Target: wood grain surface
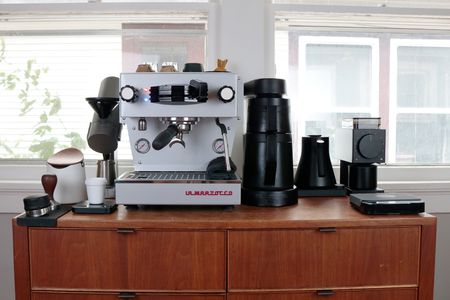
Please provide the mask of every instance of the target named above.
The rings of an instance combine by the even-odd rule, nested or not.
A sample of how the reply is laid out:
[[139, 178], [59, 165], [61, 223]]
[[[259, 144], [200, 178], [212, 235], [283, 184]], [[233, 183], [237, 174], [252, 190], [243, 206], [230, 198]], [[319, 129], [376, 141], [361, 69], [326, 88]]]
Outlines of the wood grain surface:
[[[238, 206], [233, 208], [196, 206], [191, 207], [169, 206], [130, 209], [120, 206], [117, 212], [110, 215], [86, 215], [69, 213], [59, 219], [57, 227], [51, 228], [18, 227], [13, 219], [16, 300], [105, 300], [120, 299], [120, 292], [133, 292], [137, 300], [226, 300], [309, 300], [313, 299], [352, 300], [433, 300], [433, 294], [436, 218], [425, 213], [417, 215], [364, 215], [351, 208], [346, 197], [300, 199], [298, 205], [278, 208], [265, 208]], [[316, 295], [318, 289], [332, 289], [335, 294], [330, 296]]]
[[110, 230], [81, 230], [31, 229], [30, 240], [31, 273], [31, 286], [35, 289], [46, 289], [59, 288], [70, 289], [143, 290], [180, 290], [225, 291], [225, 233], [217, 231], [139, 231], [128, 233], [120, 233]]
[[[38, 293], [34, 292], [32, 295], [32, 300], [115, 300], [126, 299], [128, 298], [120, 298], [119, 293], [113, 294], [108, 294], [94, 293], [90, 294], [78, 293], [80, 294], [72, 293]], [[138, 293], [135, 297], [130, 298], [127, 299], [141, 300], [224, 300], [227, 298], [223, 295], [191, 295], [161, 294], [154, 295], [146, 294], [142, 294]]]
[[433, 224], [435, 218], [427, 214], [411, 215], [385, 215], [371, 216], [360, 213], [351, 207], [347, 197], [338, 197], [334, 198], [302, 198], [297, 205], [276, 208], [266, 207], [236, 206], [232, 209], [222, 207], [194, 206], [153, 206], [137, 209], [128, 209], [120, 205], [118, 211], [110, 215], [88, 215], [69, 213], [58, 220], [58, 226], [77, 228], [83, 227], [112, 228], [122, 227], [145, 228], [167, 228], [200, 229], [205, 228], [214, 229], [237, 228], [308, 228], [320, 226], [361, 226], [361, 222], [368, 226], [384, 226]]
[[334, 232], [321, 232], [317, 230], [276, 230], [230, 231], [229, 238], [228, 288], [232, 290], [251, 289], [288, 289], [311, 288], [324, 288], [357, 286], [418, 285], [420, 240], [420, 226], [410, 227], [378, 228], [364, 228], [338, 229]]
[[420, 259], [421, 264], [419, 282], [419, 299], [433, 299], [434, 276], [435, 264], [436, 237], [436, 222], [434, 225], [430, 225], [422, 226], [421, 256]]
[[336, 290], [334, 295], [326, 296], [319, 296], [316, 291], [304, 292], [276, 293], [254, 294], [250, 293], [244, 294], [229, 294], [227, 300], [319, 300], [323, 299], [330, 300], [417, 300], [417, 290], [412, 288], [408, 289], [399, 289], [393, 289], [361, 290], [346, 291], [344, 290]]
[[12, 219], [13, 235], [14, 261], [14, 272], [15, 292], [16, 300], [30, 300], [31, 296], [30, 271], [28, 241], [28, 229], [29, 228], [17, 225], [16, 220]]

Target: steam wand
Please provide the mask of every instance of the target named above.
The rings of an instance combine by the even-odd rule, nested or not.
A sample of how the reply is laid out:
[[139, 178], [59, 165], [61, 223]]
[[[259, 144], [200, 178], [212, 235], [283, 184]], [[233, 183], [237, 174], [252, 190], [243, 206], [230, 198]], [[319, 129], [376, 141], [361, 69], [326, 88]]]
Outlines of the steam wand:
[[226, 169], [228, 172], [231, 171], [231, 167], [229, 155], [228, 141], [227, 136], [227, 131], [226, 127], [222, 122], [221, 124], [219, 118], [216, 118], [216, 122], [217, 126], [221, 129], [222, 137], [224, 142], [225, 156]]

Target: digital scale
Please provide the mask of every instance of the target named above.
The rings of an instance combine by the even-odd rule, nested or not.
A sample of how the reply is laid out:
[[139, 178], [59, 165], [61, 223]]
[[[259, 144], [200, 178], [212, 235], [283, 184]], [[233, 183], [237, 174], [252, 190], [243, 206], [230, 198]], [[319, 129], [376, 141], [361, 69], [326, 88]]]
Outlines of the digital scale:
[[423, 200], [415, 196], [403, 194], [379, 193], [363, 193], [359, 194], [350, 194], [350, 202], [352, 207], [365, 214], [415, 214], [425, 212], [425, 204]]

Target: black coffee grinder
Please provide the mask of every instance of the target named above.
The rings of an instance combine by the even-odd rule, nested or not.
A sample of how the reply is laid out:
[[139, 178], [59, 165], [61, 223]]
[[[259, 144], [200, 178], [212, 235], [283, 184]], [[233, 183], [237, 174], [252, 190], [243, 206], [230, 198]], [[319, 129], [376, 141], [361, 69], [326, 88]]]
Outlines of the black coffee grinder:
[[372, 193], [385, 192], [377, 187], [377, 164], [385, 163], [385, 151], [386, 131], [380, 128], [381, 122], [380, 118], [354, 118], [343, 120], [342, 128], [336, 130], [336, 156], [340, 161], [340, 183], [344, 185], [347, 189], [349, 194], [358, 193]]
[[106, 194], [106, 198], [114, 198], [115, 194], [114, 183], [116, 176], [117, 165], [114, 154], [118, 146], [118, 142], [120, 139], [121, 129], [121, 125], [119, 121], [119, 108], [118, 104], [119, 86], [119, 78], [115, 77], [107, 77], [101, 82], [98, 97], [90, 97], [85, 99], [94, 110], [92, 121], [89, 125], [87, 137], [88, 144], [91, 149], [103, 155], [103, 160], [97, 160], [97, 177], [103, 177], [107, 179]]
[[247, 82], [244, 86], [244, 95], [248, 96], [248, 110], [247, 131], [245, 135], [244, 152], [244, 171], [242, 185], [242, 204], [258, 206], [282, 206], [294, 204], [298, 202], [297, 190], [294, 186], [292, 144], [289, 113], [289, 100], [282, 97], [285, 92], [285, 81], [281, 79], [272, 79], [266, 78]]

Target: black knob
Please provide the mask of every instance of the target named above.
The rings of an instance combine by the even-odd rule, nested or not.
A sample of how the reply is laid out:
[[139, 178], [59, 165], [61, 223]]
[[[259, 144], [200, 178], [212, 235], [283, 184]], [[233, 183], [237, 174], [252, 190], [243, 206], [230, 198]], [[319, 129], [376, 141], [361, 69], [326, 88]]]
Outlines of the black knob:
[[224, 86], [220, 88], [217, 94], [218, 94], [218, 98], [225, 103], [231, 102], [235, 97], [235, 93], [234, 89], [230, 86]]
[[137, 90], [132, 86], [130, 85], [124, 85], [120, 90], [119, 95], [121, 98], [123, 100], [127, 102], [134, 102], [134, 101], [138, 96]]
[[360, 138], [358, 142], [358, 151], [360, 155], [366, 159], [374, 159], [381, 155], [383, 151], [384, 147], [384, 144], [376, 135], [372, 134], [367, 134]]

